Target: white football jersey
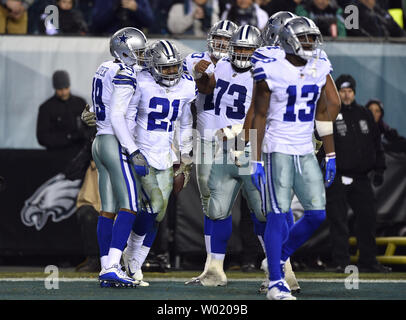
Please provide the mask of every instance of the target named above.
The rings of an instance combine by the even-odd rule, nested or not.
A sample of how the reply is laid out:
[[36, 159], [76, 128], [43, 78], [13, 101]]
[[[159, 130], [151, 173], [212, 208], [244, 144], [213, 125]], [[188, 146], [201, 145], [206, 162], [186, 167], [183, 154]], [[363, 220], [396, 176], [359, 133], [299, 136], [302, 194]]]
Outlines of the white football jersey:
[[[206, 95], [198, 92], [195, 103], [197, 116], [197, 121], [196, 128], [199, 133], [201, 138], [207, 140], [212, 140], [213, 136], [213, 132], [209, 130], [204, 130], [211, 123], [215, 120], [216, 115], [214, 114], [213, 101], [213, 94]], [[206, 51], [207, 52], [189, 54], [185, 59], [183, 65], [183, 70], [191, 75], [195, 64], [201, 60], [205, 60], [211, 62], [210, 54]], [[215, 66], [212, 62], [207, 68], [206, 73], [211, 74], [214, 72]]]
[[228, 58], [224, 58], [219, 60], [214, 71], [214, 73], [216, 84], [213, 95], [213, 112], [215, 116], [212, 121], [206, 124], [206, 130], [208, 129], [217, 130], [231, 125], [244, 123], [246, 114], [251, 104], [253, 85], [253, 79], [251, 69], [240, 73], [234, 70], [230, 61]]
[[157, 83], [149, 71], [145, 70], [137, 74], [137, 87], [135, 92], [136, 102], [138, 106], [135, 131], [135, 142], [141, 152], [146, 158], [150, 166], [160, 170], [163, 170], [171, 167], [176, 156], [172, 150], [172, 144], [174, 136], [175, 122], [179, 121], [182, 129], [182, 123], [188, 126], [192, 127], [192, 118], [190, 110], [190, 105], [196, 96], [196, 85], [192, 77], [188, 74], [184, 74], [178, 83], [170, 88]]
[[[135, 90], [136, 84], [136, 74], [134, 69], [123, 64], [112, 61], [106, 61], [101, 64], [94, 75], [92, 85], [92, 97], [93, 109], [96, 114], [97, 135], [106, 134], [115, 135], [111, 124], [111, 101], [114, 85], [131, 85]], [[130, 132], [133, 132], [135, 126], [134, 121], [136, 113], [136, 106], [133, 98], [130, 102], [127, 115], [127, 122]]]
[[314, 125], [315, 111], [321, 91], [326, 82], [326, 77], [332, 70], [332, 66], [326, 55], [317, 59], [310, 59], [305, 66], [297, 67], [292, 65], [289, 61], [285, 59], [285, 54], [281, 52], [275, 52], [275, 54], [267, 59], [259, 59], [255, 62], [254, 75], [254, 81], [265, 80], [271, 92], [269, 109], [267, 115], [266, 129], [262, 149], [265, 153], [277, 152], [296, 155], [303, 155], [314, 151], [312, 140], [312, 136], [314, 129]]

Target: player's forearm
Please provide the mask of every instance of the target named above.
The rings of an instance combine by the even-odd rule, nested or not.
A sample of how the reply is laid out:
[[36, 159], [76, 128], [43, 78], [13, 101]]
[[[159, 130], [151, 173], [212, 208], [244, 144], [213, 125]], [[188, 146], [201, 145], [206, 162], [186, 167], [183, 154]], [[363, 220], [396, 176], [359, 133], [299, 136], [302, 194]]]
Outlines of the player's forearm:
[[191, 110], [191, 106], [190, 104], [187, 106], [185, 106], [180, 119], [180, 127], [179, 125], [180, 133], [180, 142], [179, 146], [180, 148], [181, 154], [189, 154], [193, 147], [193, 116]]
[[259, 161], [261, 160], [262, 149], [262, 145], [265, 132], [266, 120], [266, 116], [260, 114], [256, 114], [253, 118], [252, 125], [252, 129], [254, 129], [256, 133], [256, 137], [255, 141], [251, 141], [252, 154], [253, 158], [252, 160]]
[[111, 108], [112, 110], [110, 115], [112, 127], [115, 134], [122, 147], [126, 149], [129, 154], [131, 154], [138, 149], [138, 148], [134, 141], [133, 136], [129, 130], [127, 124], [126, 115], [129, 103], [133, 94], [133, 90], [129, 87], [125, 86], [114, 88], [111, 101]]
[[323, 143], [323, 147], [326, 155], [333, 153], [335, 153], [334, 136], [335, 135], [331, 135], [333, 134], [321, 137], [321, 139]]

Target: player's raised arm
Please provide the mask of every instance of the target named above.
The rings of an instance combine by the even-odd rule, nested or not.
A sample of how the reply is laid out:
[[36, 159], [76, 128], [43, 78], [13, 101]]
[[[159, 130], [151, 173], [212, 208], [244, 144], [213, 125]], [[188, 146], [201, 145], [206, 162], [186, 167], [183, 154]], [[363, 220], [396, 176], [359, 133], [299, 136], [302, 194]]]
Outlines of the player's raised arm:
[[326, 75], [326, 83], [321, 92], [320, 99], [318, 100], [315, 118], [316, 129], [323, 142], [323, 144], [326, 156], [326, 170], [325, 181], [326, 187], [329, 187], [333, 182], [335, 175], [335, 158], [336, 156], [335, 151], [333, 129], [333, 124], [340, 110], [341, 105], [339, 96], [335, 85], [330, 75]]
[[194, 66], [193, 70], [192, 75], [196, 83], [199, 92], [203, 94], [212, 94], [216, 85], [216, 81], [214, 76], [215, 75], [206, 73], [207, 68], [208, 68], [211, 63], [205, 60], [201, 60]]

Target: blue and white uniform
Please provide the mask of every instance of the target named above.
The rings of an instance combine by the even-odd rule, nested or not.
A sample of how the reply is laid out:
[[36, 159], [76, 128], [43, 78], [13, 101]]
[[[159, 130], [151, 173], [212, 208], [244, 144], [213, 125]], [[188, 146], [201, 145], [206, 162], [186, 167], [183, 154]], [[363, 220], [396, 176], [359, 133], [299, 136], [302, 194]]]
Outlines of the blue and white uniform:
[[137, 87], [134, 93], [134, 100], [137, 106], [136, 126], [134, 132], [134, 143], [144, 156], [150, 167], [150, 173], [143, 177], [137, 177], [141, 182], [149, 207], [153, 214], [158, 214], [157, 221], [161, 221], [164, 216], [173, 184], [173, 163], [177, 159], [172, 147], [175, 136], [175, 126], [177, 121], [179, 122], [180, 136], [179, 144], [181, 153], [189, 153], [192, 148], [192, 129], [193, 119], [190, 108], [196, 96], [195, 82], [190, 75], [184, 74], [178, 83], [173, 86], [169, 87], [158, 84], [147, 69], [137, 74]]
[[[130, 88], [132, 91], [136, 86], [136, 72], [131, 68], [117, 62], [112, 61], [108, 61], [101, 64], [94, 75], [92, 85], [92, 95], [93, 109], [96, 115], [97, 134], [92, 146], [92, 154], [98, 170], [99, 176], [99, 190], [101, 201], [101, 211], [116, 213], [119, 208], [122, 208], [133, 211], [137, 211], [137, 201], [134, 188], [134, 180], [132, 176], [130, 166], [128, 165], [125, 153], [127, 146], [123, 147], [118, 141], [112, 123], [112, 117], [114, 114], [112, 107], [113, 92], [122, 87]], [[132, 99], [128, 105], [128, 112], [123, 125], [128, 131], [133, 132], [135, 126], [133, 120], [136, 115], [136, 105]]]
[[[197, 180], [203, 212], [207, 215], [207, 209], [210, 195], [210, 191], [207, 184], [211, 170], [215, 149], [214, 135], [216, 130], [210, 128], [211, 124], [215, 121], [216, 117], [214, 110], [213, 98], [213, 94], [208, 94], [208, 95], [198, 92], [195, 102], [197, 122], [196, 124], [196, 128], [199, 134], [199, 141], [198, 145], [199, 149], [197, 153], [198, 157], [200, 157], [196, 162], [196, 172]], [[198, 52], [190, 54], [185, 58], [183, 65], [183, 70], [189, 74], [192, 74], [193, 67], [201, 60], [212, 62], [210, 55], [208, 51], [199, 53]], [[214, 73], [215, 65], [212, 63], [207, 68], [206, 73], [210, 74]]]
[[[230, 154], [228, 148], [223, 148], [219, 155], [217, 155], [210, 174], [208, 185], [210, 192], [210, 198], [208, 210], [208, 214], [211, 219], [225, 219], [229, 217], [237, 195], [242, 186], [243, 190], [243, 195], [247, 199], [250, 210], [255, 213], [258, 219], [263, 220], [264, 218], [261, 206], [260, 194], [252, 183], [249, 173], [241, 174], [242, 170], [247, 169], [250, 150], [250, 146], [247, 146], [243, 155], [240, 156], [241, 167], [237, 167], [234, 162], [234, 159], [230, 159]], [[216, 84], [213, 95], [213, 109], [216, 119], [211, 124], [211, 128], [218, 130], [230, 126], [238, 124], [243, 124], [252, 100], [253, 85], [253, 81], [251, 69], [240, 73], [236, 71], [228, 58], [223, 58], [217, 64], [214, 73]]]
[[305, 66], [298, 67], [293, 65], [286, 59], [283, 50], [275, 48], [272, 56], [264, 54], [265, 58], [261, 59], [259, 55], [254, 56], [258, 59], [254, 61], [254, 81], [265, 80], [271, 92], [270, 103], [266, 121], [266, 128], [262, 148], [267, 176], [267, 182], [261, 196], [265, 200], [267, 212], [283, 213], [288, 211], [290, 207], [292, 187], [305, 210], [324, 210], [325, 198], [323, 179], [318, 163], [314, 154], [314, 148], [312, 139], [316, 107], [321, 91], [325, 84], [327, 75], [333, 70], [326, 55], [321, 53], [319, 58], [310, 59]]

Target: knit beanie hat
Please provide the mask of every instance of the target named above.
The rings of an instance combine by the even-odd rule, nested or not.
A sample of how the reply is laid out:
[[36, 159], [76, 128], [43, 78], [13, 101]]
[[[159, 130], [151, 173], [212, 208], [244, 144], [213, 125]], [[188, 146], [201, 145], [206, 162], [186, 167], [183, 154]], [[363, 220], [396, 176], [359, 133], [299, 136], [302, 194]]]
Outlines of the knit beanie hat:
[[70, 86], [70, 82], [69, 75], [66, 71], [62, 70], [57, 70], [59, 71], [55, 71], [52, 78], [53, 84], [54, 89], [60, 89], [69, 88]]

